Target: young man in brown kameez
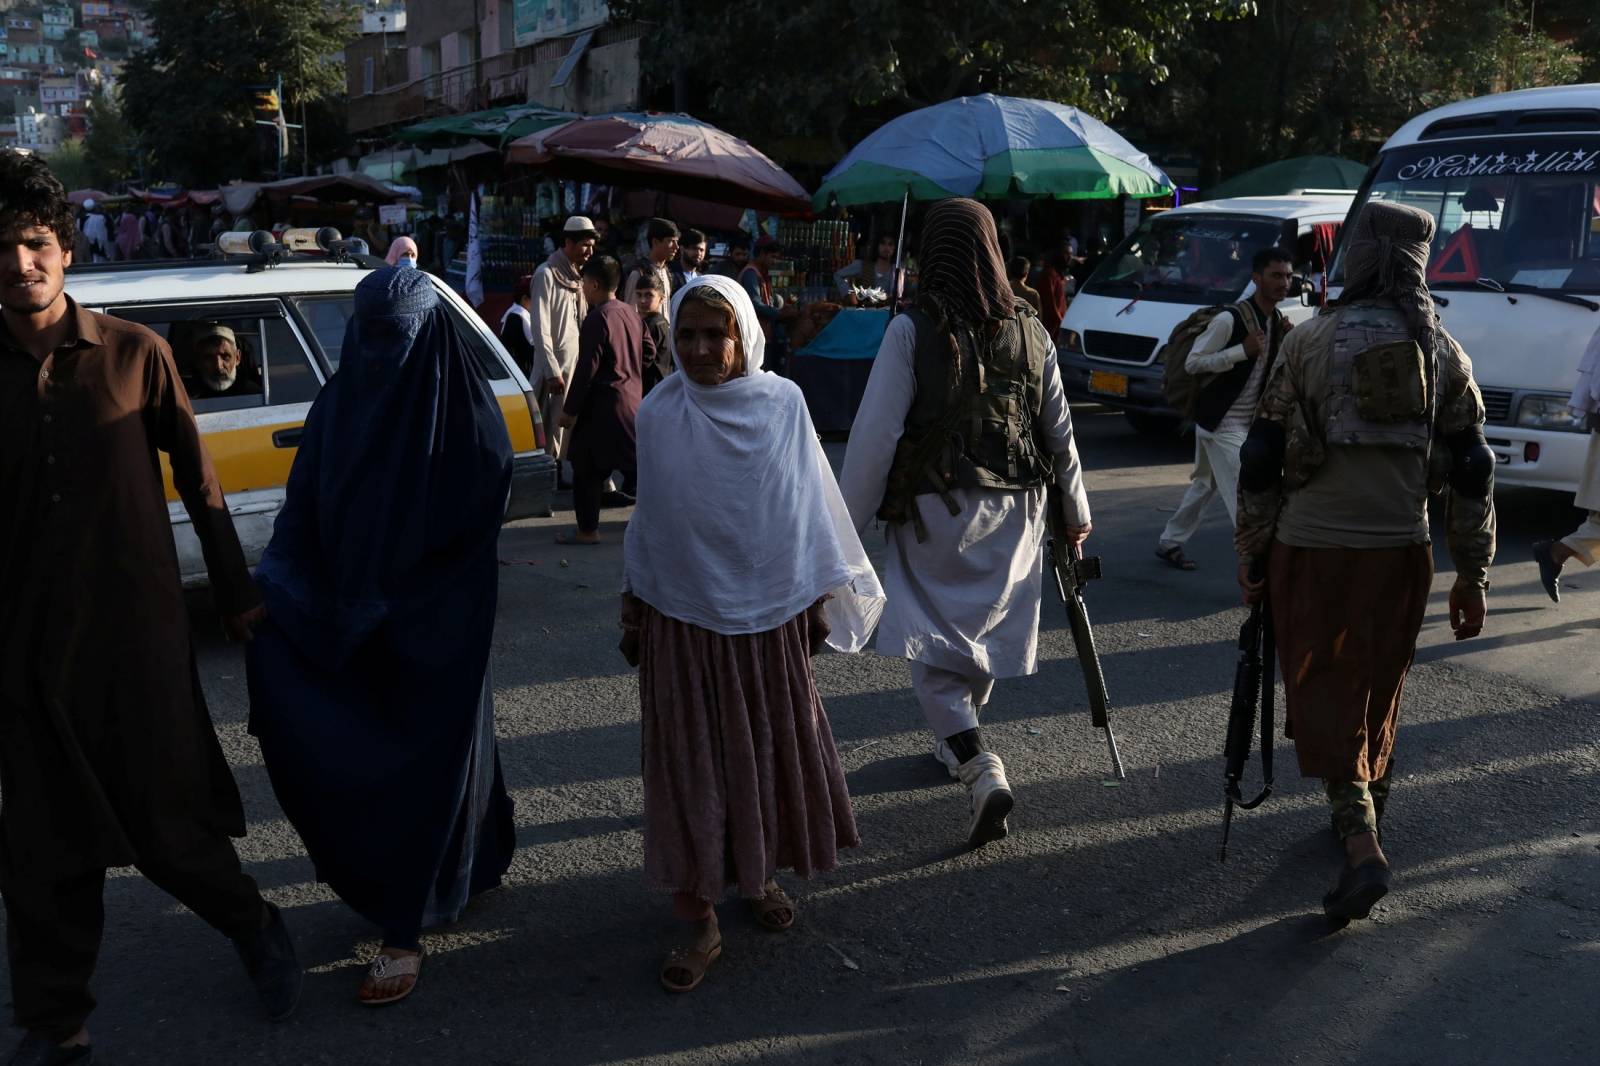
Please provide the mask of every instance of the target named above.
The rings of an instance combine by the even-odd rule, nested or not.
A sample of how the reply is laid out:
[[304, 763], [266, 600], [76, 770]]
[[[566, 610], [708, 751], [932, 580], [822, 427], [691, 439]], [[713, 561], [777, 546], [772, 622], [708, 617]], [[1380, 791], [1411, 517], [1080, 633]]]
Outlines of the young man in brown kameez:
[[102, 890], [107, 867], [132, 865], [234, 941], [270, 1017], [287, 1018], [299, 996], [301, 972], [281, 916], [243, 872], [229, 836], [244, 835], [243, 809], [200, 691], [157, 452], [164, 452], [206, 558], [212, 588], [231, 638], [248, 639], [260, 602], [170, 351], [156, 333], [79, 307], [63, 290], [74, 222], [64, 189], [37, 156], [0, 150], [0, 792], [0, 888], [4, 895], [13, 1010], [26, 1035], [8, 1062], [17, 1066], [91, 1062], [86, 1021], [95, 1003], [88, 989], [103, 929]]
[[1344, 257], [1346, 289], [1335, 308], [1287, 335], [1242, 452], [1236, 544], [1247, 604], [1268, 597], [1286, 690], [1288, 715], [1302, 775], [1322, 778], [1346, 857], [1338, 882], [1324, 898], [1324, 911], [1335, 926], [1364, 917], [1389, 888], [1391, 871], [1378, 834], [1389, 791], [1400, 694], [1425, 613], [1433, 572], [1427, 502], [1430, 492], [1448, 492], [1447, 539], [1457, 576], [1449, 596], [1450, 622], [1458, 640], [1481, 633], [1486, 613], [1487, 571], [1494, 555], [1493, 456], [1483, 438], [1484, 409], [1468, 358], [1440, 324], [1423, 278], [1435, 225], [1430, 215], [1408, 207], [1376, 201], [1365, 208], [1350, 231]]

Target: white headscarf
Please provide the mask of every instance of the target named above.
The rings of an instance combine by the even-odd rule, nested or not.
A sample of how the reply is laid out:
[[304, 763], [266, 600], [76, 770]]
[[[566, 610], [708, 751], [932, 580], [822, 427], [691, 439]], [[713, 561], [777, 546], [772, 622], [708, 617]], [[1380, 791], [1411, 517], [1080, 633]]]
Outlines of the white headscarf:
[[[884, 594], [854, 528], [798, 387], [777, 375], [762, 372], [764, 338], [752, 304], [742, 285], [723, 276], [701, 275], [672, 295], [673, 320], [687, 293], [710, 285], [733, 306], [745, 358], [745, 375], [716, 386], [697, 385], [685, 372], [672, 375], [653, 388], [637, 415], [638, 498], [625, 538], [624, 588], [669, 617], [725, 635], [753, 634], [778, 628], [826, 594], [831, 646], [851, 653], [864, 646], [882, 611]], [[673, 336], [674, 360], [682, 367]]]

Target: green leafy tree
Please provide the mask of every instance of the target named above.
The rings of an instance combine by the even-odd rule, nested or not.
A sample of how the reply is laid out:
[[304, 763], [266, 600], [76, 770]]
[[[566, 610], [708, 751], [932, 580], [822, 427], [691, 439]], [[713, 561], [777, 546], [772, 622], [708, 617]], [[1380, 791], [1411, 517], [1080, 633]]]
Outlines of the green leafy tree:
[[91, 187], [94, 183], [92, 171], [83, 146], [81, 142], [69, 140], [63, 143], [47, 157], [50, 168], [66, 189], [73, 190]]
[[113, 94], [103, 89], [96, 91], [86, 106], [88, 132], [83, 142], [84, 153], [95, 184], [109, 191], [137, 174], [139, 167], [139, 146], [137, 138], [126, 121], [119, 103]]
[[254, 87], [271, 84], [282, 74], [284, 110], [287, 121], [298, 123], [303, 107], [309, 112], [343, 95], [345, 71], [332, 57], [357, 34], [358, 8], [348, 0], [150, 0], [147, 6], [155, 43], [131, 56], [123, 76], [123, 108], [160, 175], [195, 186], [270, 173], [276, 164], [271, 138], [255, 125]]
[[1528, 6], [1508, 0], [1259, 0], [1253, 17], [1200, 27], [1169, 81], [1144, 91], [1133, 107], [1151, 141], [1189, 149], [1203, 160], [1201, 186], [1268, 161], [1305, 154], [1335, 154], [1366, 162], [1393, 131], [1419, 112], [1456, 100], [1503, 90], [1578, 81], [1584, 62], [1583, 53], [1528, 22]]
[[659, 85], [677, 81], [699, 98], [683, 101], [699, 114], [761, 142], [792, 135], [827, 136], [841, 149], [892, 114], [973, 93], [989, 92], [1042, 97], [1080, 106], [1102, 118], [1114, 118], [1128, 102], [1130, 88], [1165, 79], [1172, 58], [1199, 22], [1247, 13], [1253, 6], [1244, 0], [918, 0], [822, 0], [801, 4], [775, 0], [612, 0], [613, 14], [651, 23], [644, 54], [646, 77]]

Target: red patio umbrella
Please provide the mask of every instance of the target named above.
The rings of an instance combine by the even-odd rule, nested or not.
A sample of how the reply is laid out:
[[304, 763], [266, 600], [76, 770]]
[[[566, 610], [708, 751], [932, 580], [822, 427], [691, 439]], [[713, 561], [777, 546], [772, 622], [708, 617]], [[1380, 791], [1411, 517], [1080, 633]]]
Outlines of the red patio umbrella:
[[556, 177], [627, 187], [642, 187], [735, 206], [774, 211], [808, 211], [809, 199], [802, 186], [752, 145], [707, 123], [682, 114], [646, 113], [617, 113], [579, 119], [525, 136], [509, 145], [507, 161], [536, 166]]

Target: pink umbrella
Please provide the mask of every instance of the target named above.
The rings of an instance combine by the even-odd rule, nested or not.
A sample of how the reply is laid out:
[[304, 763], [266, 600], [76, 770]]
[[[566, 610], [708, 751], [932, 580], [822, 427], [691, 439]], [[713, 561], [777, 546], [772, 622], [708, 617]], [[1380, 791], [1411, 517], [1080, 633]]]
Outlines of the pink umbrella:
[[87, 200], [91, 199], [97, 202], [110, 198], [111, 194], [93, 189], [84, 189], [67, 192], [68, 200], [75, 206], [80, 206]]
[[621, 186], [643, 187], [729, 205], [776, 211], [808, 211], [810, 202], [804, 189], [766, 156], [747, 143], [711, 125], [682, 114], [618, 113], [578, 119], [525, 136], [509, 145], [507, 161], [536, 166], [556, 177]]

